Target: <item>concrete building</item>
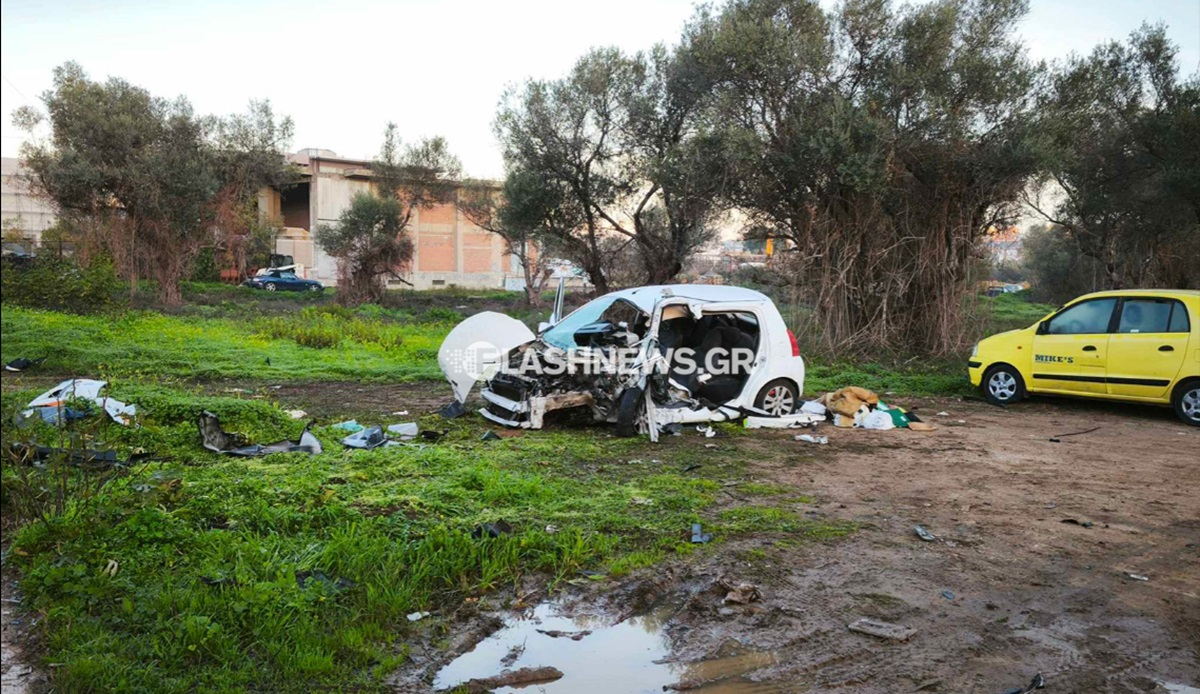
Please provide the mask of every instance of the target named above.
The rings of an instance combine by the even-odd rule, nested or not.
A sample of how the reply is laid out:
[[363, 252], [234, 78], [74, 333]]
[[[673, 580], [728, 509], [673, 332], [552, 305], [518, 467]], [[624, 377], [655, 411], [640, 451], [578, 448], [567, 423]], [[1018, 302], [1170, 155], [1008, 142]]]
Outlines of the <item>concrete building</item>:
[[0, 163], [0, 178], [2, 178], [2, 200], [0, 204], [0, 217], [5, 235], [19, 234], [23, 241], [34, 247], [40, 245], [42, 233], [55, 224], [56, 217], [52, 206], [45, 200], [33, 194], [21, 177], [22, 171], [19, 160], [15, 158], [4, 157]]
[[[341, 157], [329, 150], [305, 149], [289, 157], [301, 172], [301, 182], [285, 191], [265, 189], [259, 195], [260, 213], [283, 224], [284, 228], [276, 243], [278, 253], [292, 256], [303, 268], [306, 276], [329, 285], [336, 285], [338, 263], [314, 244], [313, 233], [321, 225], [334, 225], [357, 192], [370, 192], [373, 184], [369, 161]], [[507, 254], [503, 239], [472, 224], [451, 203], [416, 211], [409, 228], [414, 244], [414, 257], [410, 268], [398, 274], [419, 290], [455, 286], [471, 288], [502, 288], [514, 277], [522, 276], [514, 258]], [[398, 281], [394, 286], [407, 286]]]

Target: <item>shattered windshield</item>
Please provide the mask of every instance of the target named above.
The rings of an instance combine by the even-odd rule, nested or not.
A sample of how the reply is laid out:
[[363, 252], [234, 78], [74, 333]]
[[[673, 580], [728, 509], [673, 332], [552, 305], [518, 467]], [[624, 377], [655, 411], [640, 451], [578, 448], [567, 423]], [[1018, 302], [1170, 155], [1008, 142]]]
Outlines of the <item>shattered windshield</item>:
[[631, 323], [644, 314], [632, 304], [624, 300], [606, 296], [595, 299], [568, 315], [555, 326], [543, 333], [542, 340], [550, 345], [563, 349], [573, 349], [578, 347], [573, 335], [582, 327], [601, 320], [607, 320], [614, 323], [625, 321]]

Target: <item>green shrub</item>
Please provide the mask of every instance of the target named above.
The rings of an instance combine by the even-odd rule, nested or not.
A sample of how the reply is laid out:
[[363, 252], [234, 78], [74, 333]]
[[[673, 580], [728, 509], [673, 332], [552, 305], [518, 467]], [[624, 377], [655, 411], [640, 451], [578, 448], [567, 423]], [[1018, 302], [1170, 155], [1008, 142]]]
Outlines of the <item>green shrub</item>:
[[122, 281], [117, 275], [111, 262], [106, 259], [95, 259], [86, 267], [81, 267], [71, 260], [54, 257], [39, 257], [34, 259], [22, 260], [4, 259], [2, 271], [2, 302], [35, 308], [59, 310], [80, 313], [102, 312], [122, 305], [121, 297]]

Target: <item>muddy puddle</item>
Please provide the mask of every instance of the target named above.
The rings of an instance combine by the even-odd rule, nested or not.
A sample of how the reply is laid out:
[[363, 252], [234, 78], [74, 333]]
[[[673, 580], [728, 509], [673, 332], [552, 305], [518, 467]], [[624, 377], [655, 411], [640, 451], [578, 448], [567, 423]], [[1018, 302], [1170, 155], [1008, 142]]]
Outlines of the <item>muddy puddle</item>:
[[748, 649], [733, 641], [723, 646], [712, 659], [688, 663], [672, 662], [668, 635], [663, 631], [676, 610], [669, 607], [614, 623], [612, 619], [585, 615], [565, 616], [558, 605], [546, 602], [524, 615], [507, 620], [504, 627], [437, 672], [434, 687], [441, 691], [472, 680], [494, 676], [506, 669], [553, 667], [564, 673], [561, 679], [528, 687], [495, 687], [496, 693], [528, 691], [581, 694], [598, 694], [658, 692], [671, 685], [706, 694], [766, 694], [781, 691], [776, 684], [750, 681], [746, 676], [776, 663], [776, 654]]

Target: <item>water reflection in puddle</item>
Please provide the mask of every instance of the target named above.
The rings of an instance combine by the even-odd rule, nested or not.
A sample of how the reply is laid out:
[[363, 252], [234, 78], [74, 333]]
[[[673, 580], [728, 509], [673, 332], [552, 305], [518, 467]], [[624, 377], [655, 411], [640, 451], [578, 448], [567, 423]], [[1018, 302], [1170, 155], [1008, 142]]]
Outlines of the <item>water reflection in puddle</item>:
[[[662, 662], [670, 655], [668, 639], [663, 629], [672, 614], [671, 610], [661, 610], [610, 625], [606, 620], [592, 616], [565, 617], [558, 614], [554, 605], [548, 603], [537, 606], [531, 615], [508, 620], [505, 626], [439, 671], [433, 685], [440, 690], [456, 686], [472, 679], [491, 677], [506, 669], [551, 666], [563, 671], [563, 677], [557, 681], [535, 685], [529, 689], [537, 692], [584, 694], [592, 692], [605, 694], [662, 692], [664, 686], [680, 682], [695, 685], [688, 690], [715, 694], [773, 693], [778, 688], [768, 683], [755, 683], [740, 677], [776, 662], [775, 654], [736, 648], [724, 649], [719, 658], [695, 663]], [[577, 632], [585, 630], [593, 632], [577, 641], [568, 638], [547, 636], [544, 631]], [[497, 693], [522, 691], [511, 686], [494, 689]]]

